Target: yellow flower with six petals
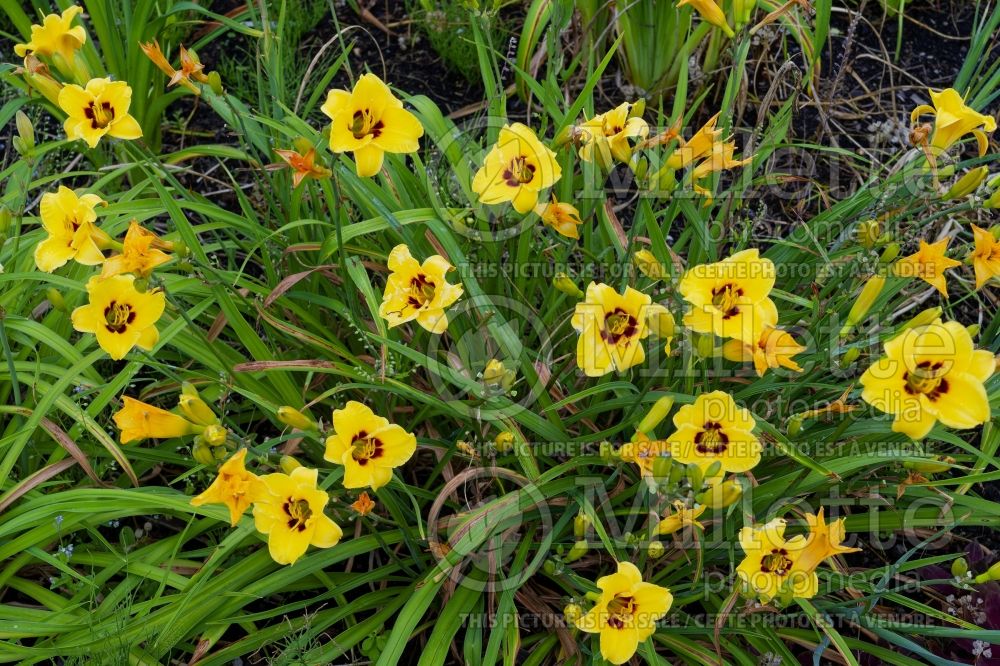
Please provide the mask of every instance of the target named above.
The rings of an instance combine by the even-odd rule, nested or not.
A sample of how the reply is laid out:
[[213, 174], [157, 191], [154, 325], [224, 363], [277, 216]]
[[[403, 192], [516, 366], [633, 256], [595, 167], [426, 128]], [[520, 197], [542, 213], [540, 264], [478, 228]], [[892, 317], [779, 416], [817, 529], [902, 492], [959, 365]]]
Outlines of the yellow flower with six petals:
[[598, 579], [596, 583], [600, 591], [600, 597], [592, 609], [575, 620], [576, 627], [583, 632], [600, 634], [600, 652], [605, 659], [616, 665], [625, 663], [635, 654], [640, 643], [646, 640], [655, 632], [657, 620], [666, 615], [672, 605], [673, 597], [669, 589], [651, 583], [643, 582], [641, 574], [636, 566], [628, 562], [619, 562], [616, 573]]
[[992, 116], [979, 113], [967, 106], [958, 91], [952, 88], [939, 91], [929, 90], [933, 106], [924, 104], [915, 108], [911, 114], [911, 123], [916, 123], [918, 117], [927, 113], [935, 116], [934, 128], [930, 141], [931, 146], [940, 150], [946, 150], [970, 133], [977, 139], [979, 156], [984, 156], [988, 149], [988, 139], [984, 132], [993, 132], [997, 126], [996, 119]]
[[138, 277], [148, 277], [155, 268], [171, 260], [171, 256], [157, 248], [165, 246], [154, 233], [141, 227], [136, 220], [132, 220], [123, 242], [123, 248], [122, 253], [108, 258], [103, 264], [101, 277], [105, 278], [126, 273], [130, 273]]
[[945, 238], [934, 243], [928, 244], [921, 238], [918, 252], [898, 260], [893, 267], [894, 274], [900, 277], [916, 277], [923, 280], [937, 289], [942, 296], [948, 297], [946, 278], [944, 272], [951, 268], [961, 265], [961, 262], [947, 257], [945, 254], [951, 238]]
[[329, 143], [330, 150], [335, 153], [352, 152], [356, 163], [356, 172], [359, 177], [368, 177], [376, 175], [382, 167], [385, 153], [412, 153], [419, 149], [418, 139], [423, 135], [424, 129], [415, 115], [403, 108], [402, 102], [392, 94], [388, 86], [375, 75], [368, 73], [360, 77], [352, 91], [335, 89], [330, 91], [321, 111], [331, 119]]
[[413, 258], [406, 244], [399, 244], [390, 252], [387, 264], [390, 271], [379, 310], [379, 315], [388, 321], [391, 328], [413, 320], [432, 333], [441, 334], [448, 328], [448, 318], [445, 310], [461, 297], [464, 288], [459, 284], [447, 283], [446, 274], [454, 268], [448, 261], [439, 255], [428, 257], [422, 264]]
[[804, 534], [786, 540], [784, 534], [787, 522], [783, 519], [777, 518], [759, 527], [743, 527], [739, 534], [739, 543], [745, 554], [745, 558], [737, 568], [737, 574], [745, 586], [762, 599], [765, 603], [779, 596], [807, 599], [813, 597], [818, 590], [818, 579], [814, 568], [804, 566], [803, 554], [809, 542]]
[[246, 470], [245, 466], [246, 448], [242, 448], [226, 460], [219, 468], [217, 477], [205, 491], [190, 500], [191, 506], [201, 506], [205, 504], [225, 504], [230, 512], [231, 526], [236, 526], [246, 511], [267, 489], [260, 477]]
[[972, 338], [965, 327], [954, 321], [943, 323], [938, 319], [931, 324], [910, 328], [884, 344], [885, 354], [868, 368], [860, 379], [863, 389], [861, 397], [875, 408], [895, 416], [892, 431], [904, 433], [916, 441], [925, 437], [937, 421], [949, 427], [960, 429], [971, 428], [990, 420], [991, 411], [984, 383], [994, 373], [995, 361], [990, 351], [974, 349]]
[[792, 358], [796, 354], [806, 351], [806, 347], [797, 343], [791, 334], [784, 330], [769, 325], [764, 327], [757, 342], [753, 344], [748, 344], [740, 340], [732, 339], [725, 342], [722, 348], [722, 354], [726, 359], [736, 362], [753, 362], [757, 376], [762, 377], [768, 369], [783, 367], [796, 372], [804, 371]]
[[579, 334], [577, 345], [577, 363], [587, 376], [596, 377], [604, 375], [615, 370], [621, 372], [644, 361], [645, 353], [641, 342], [651, 333], [646, 319], [652, 313], [650, 296], [628, 286], [621, 295], [607, 284], [592, 282], [587, 287], [585, 299], [576, 305], [571, 324]]
[[697, 505], [693, 507], [688, 507], [684, 501], [676, 499], [673, 503], [673, 511], [664, 517], [657, 525], [656, 530], [656, 534], [661, 535], [669, 535], [686, 528], [696, 527], [700, 530], [704, 530], [704, 525], [697, 520], [708, 508], [704, 505]]
[[402, 465], [410, 459], [416, 450], [416, 437], [399, 426], [375, 414], [370, 408], [356, 401], [349, 401], [344, 409], [334, 410], [332, 417], [334, 433], [327, 438], [324, 460], [344, 466], [344, 487], [351, 489], [369, 487], [376, 490], [387, 484], [392, 478], [393, 469]]
[[775, 281], [775, 265], [770, 259], [760, 258], [757, 249], [747, 249], [716, 263], [698, 265], [688, 270], [680, 281], [679, 290], [684, 299], [691, 305], [683, 320], [685, 325], [698, 333], [713, 333], [724, 338], [734, 338], [752, 344], [757, 343], [764, 328], [777, 322], [777, 310], [769, 295]]
[[973, 224], [972, 226], [975, 246], [966, 259], [973, 264], [976, 280], [976, 290], [980, 289], [991, 280], [1000, 277], [1000, 243], [989, 230], [985, 230]]
[[492, 205], [510, 201], [517, 212], [524, 214], [532, 210], [538, 202], [540, 191], [552, 186], [561, 176], [561, 168], [556, 160], [555, 153], [539, 140], [532, 129], [520, 123], [502, 127], [497, 142], [486, 156], [483, 165], [474, 176], [472, 187], [482, 203]]
[[142, 131], [137, 121], [128, 113], [131, 101], [132, 89], [123, 81], [112, 81], [108, 78], [94, 78], [87, 83], [86, 88], [73, 84], [65, 86], [59, 93], [58, 102], [59, 106], [68, 116], [63, 126], [69, 139], [82, 139], [92, 148], [97, 146], [101, 138], [107, 135], [117, 138], [129, 140], [141, 138]]
[[200, 430], [197, 426], [180, 415], [123, 395], [123, 407], [112, 416], [120, 431], [120, 443], [125, 444], [150, 438], [159, 439], [166, 439], [194, 434]]
[[273, 560], [280, 564], [292, 564], [305, 553], [310, 545], [320, 548], [334, 547], [342, 537], [342, 529], [323, 512], [330, 498], [328, 493], [317, 488], [318, 470], [299, 466], [289, 474], [275, 473], [259, 477], [264, 488], [254, 500], [253, 513], [256, 529], [267, 536], [269, 552]]
[[165, 295], [159, 291], [138, 292], [134, 285], [135, 277], [131, 275], [121, 275], [104, 279], [94, 276], [88, 282], [86, 287], [89, 297], [89, 304], [77, 307], [72, 314], [72, 324], [77, 331], [95, 334], [99, 345], [115, 360], [120, 360], [135, 346], [150, 351], [160, 337], [155, 325], [165, 309]]
[[74, 5], [63, 11], [61, 15], [51, 14], [45, 16], [41, 25], [36, 24], [31, 26], [30, 40], [26, 43], [15, 44], [14, 49], [15, 54], [23, 58], [29, 53], [39, 56], [50, 56], [58, 55], [66, 66], [72, 66], [75, 51], [86, 43], [86, 32], [82, 26], [72, 26], [73, 19], [83, 11], [81, 7]]
[[596, 162], [609, 169], [613, 159], [626, 164], [630, 162], [633, 152], [629, 139], [643, 139], [648, 135], [649, 129], [648, 124], [640, 117], [633, 115], [633, 103], [626, 102], [613, 109], [583, 122], [577, 129], [582, 143], [579, 149], [579, 157], [586, 162]]
[[583, 223], [578, 208], [568, 203], [557, 201], [554, 196], [550, 203], [538, 203], [535, 207], [535, 211], [541, 218], [544, 224], [550, 227], [560, 234], [568, 238], [579, 239], [578, 227]]
[[98, 196], [93, 194], [77, 195], [74, 191], [61, 185], [57, 191], [43, 194], [40, 204], [40, 214], [42, 225], [49, 235], [36, 246], [34, 253], [35, 263], [39, 270], [52, 272], [72, 259], [83, 265], [98, 265], [106, 259], [101, 251], [112, 243], [112, 239], [95, 225], [96, 215], [95, 206], [106, 203]]
[[635, 464], [639, 467], [641, 476], [651, 476], [654, 462], [656, 458], [666, 452], [667, 448], [666, 442], [662, 440], [651, 440], [645, 433], [637, 432], [633, 440], [622, 445], [619, 450], [619, 456], [623, 461]]
[[745, 472], [756, 466], [760, 462], [762, 446], [760, 442], [752, 433], [757, 424], [750, 411], [737, 405], [730, 395], [722, 391], [715, 391], [710, 393], [699, 395], [692, 404], [682, 406], [672, 419], [676, 430], [667, 439], [671, 456], [678, 462], [685, 464], [696, 464], [705, 470], [717, 461], [722, 472]]

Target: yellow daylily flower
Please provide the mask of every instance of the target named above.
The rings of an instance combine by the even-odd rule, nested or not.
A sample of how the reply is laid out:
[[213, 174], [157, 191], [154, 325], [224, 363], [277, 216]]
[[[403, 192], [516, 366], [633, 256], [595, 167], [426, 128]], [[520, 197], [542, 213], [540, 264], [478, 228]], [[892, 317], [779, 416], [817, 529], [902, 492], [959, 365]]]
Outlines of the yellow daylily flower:
[[541, 218], [544, 224], [549, 226], [561, 235], [575, 239], [579, 239], [579, 232], [578, 227], [583, 223], [578, 209], [573, 205], [563, 202], [559, 202], [553, 197], [551, 203], [540, 203], [535, 206], [534, 210]]
[[672, 137], [678, 139], [680, 143], [667, 159], [665, 167], [671, 170], [679, 170], [710, 154], [714, 145], [721, 141], [722, 130], [715, 127], [720, 114], [718, 113], [713, 116], [693, 135], [691, 139], [686, 141], [677, 134]]
[[15, 54], [22, 58], [31, 53], [37, 56], [48, 56], [59, 55], [67, 66], [72, 64], [76, 50], [83, 46], [86, 41], [86, 32], [82, 26], [72, 26], [73, 19], [83, 11], [80, 6], [73, 5], [63, 11], [61, 15], [51, 14], [45, 16], [41, 25], [36, 24], [31, 26], [30, 39], [27, 43], [15, 44], [14, 49]]
[[720, 262], [695, 266], [686, 272], [679, 285], [680, 294], [692, 306], [682, 319], [685, 325], [698, 333], [713, 333], [725, 338], [735, 338], [756, 345], [765, 326], [777, 321], [777, 310], [769, 295], [775, 280], [775, 265], [770, 259], [760, 258], [757, 248], [740, 252]]
[[331, 119], [329, 145], [331, 151], [335, 153], [352, 152], [356, 163], [356, 172], [359, 177], [370, 177], [376, 175], [382, 167], [385, 153], [411, 153], [418, 150], [420, 137], [424, 135], [424, 129], [415, 115], [403, 108], [402, 101], [394, 96], [387, 85], [376, 76], [369, 73], [360, 77], [352, 91], [335, 89], [330, 91], [321, 111]]
[[89, 81], [85, 88], [75, 84], [66, 85], [59, 93], [58, 102], [59, 106], [68, 116], [63, 126], [69, 139], [82, 139], [92, 148], [96, 147], [102, 137], [106, 135], [127, 140], [136, 139], [142, 137], [142, 131], [137, 121], [128, 113], [131, 101], [132, 89], [123, 81], [112, 81], [108, 78], [94, 78]]
[[948, 258], [945, 254], [951, 239], [947, 237], [930, 245], [921, 238], [918, 252], [898, 260], [893, 268], [894, 274], [900, 277], [918, 277], [937, 289], [940, 294], [946, 298], [948, 297], [946, 278], [943, 271], [961, 265], [960, 261]]
[[280, 564], [294, 564], [308, 549], [310, 545], [320, 548], [334, 547], [342, 537], [342, 529], [323, 512], [330, 498], [328, 493], [317, 488], [318, 470], [299, 466], [289, 474], [275, 473], [260, 477], [264, 487], [260, 494], [253, 500], [253, 514], [256, 530], [268, 536], [268, 549], [273, 560]]
[[126, 273], [130, 273], [138, 277], [148, 277], [155, 268], [171, 260], [171, 255], [157, 249], [156, 245], [162, 245], [155, 233], [141, 227], [136, 220], [132, 220], [123, 242], [123, 248], [122, 253], [108, 258], [103, 264], [101, 277], [105, 278]]
[[641, 573], [636, 566], [628, 562], [619, 562], [616, 573], [598, 579], [596, 584], [600, 591], [599, 599], [590, 611], [576, 619], [575, 626], [583, 632], [600, 634], [600, 654], [610, 662], [617, 665], [627, 662], [636, 652], [640, 643], [646, 640], [655, 632], [657, 620], [666, 615], [672, 604], [673, 598], [669, 589], [642, 581]]
[[676, 5], [679, 8], [686, 5], [690, 5], [698, 12], [702, 19], [709, 23], [718, 27], [730, 38], [734, 36], [734, 32], [728, 23], [724, 11], [715, 0], [679, 0]]
[[990, 420], [991, 411], [984, 383], [995, 371], [995, 362], [992, 354], [985, 350], [976, 350], [968, 330], [957, 322], [936, 320], [930, 324], [909, 328], [884, 344], [885, 354], [868, 368], [860, 379], [863, 389], [861, 398], [880, 411], [895, 415], [892, 431], [904, 433], [916, 441], [925, 437], [937, 421], [949, 427], [959, 429], [971, 428]]
[[35, 265], [44, 272], [52, 272], [72, 259], [84, 265], [97, 265], [106, 260], [101, 250], [112, 243], [112, 239], [95, 225], [96, 215], [95, 206], [106, 203], [98, 196], [93, 194], [77, 195], [74, 191], [62, 185], [57, 191], [43, 194], [40, 203], [40, 214], [42, 225], [49, 236], [37, 245], [34, 252]]
[[676, 329], [676, 323], [673, 314], [665, 307], [659, 304], [653, 303], [646, 310], [647, 315], [646, 319], [650, 330], [654, 335], [665, 343], [664, 350], [668, 356], [671, 352], [671, 345]]
[[432, 333], [441, 334], [447, 329], [448, 319], [445, 309], [457, 301], [463, 293], [463, 286], [446, 282], [446, 273], [454, 268], [448, 261], [439, 255], [431, 255], [422, 264], [413, 258], [406, 244], [399, 244], [390, 252], [387, 264], [390, 271], [379, 310], [379, 315], [388, 321], [391, 328], [413, 320]]
[[391, 480], [393, 469], [402, 465], [410, 459], [416, 450], [416, 437], [398, 425], [392, 424], [385, 418], [375, 415], [370, 408], [356, 401], [349, 401], [344, 409], [334, 410], [332, 417], [334, 433], [327, 438], [324, 459], [330, 462], [345, 466], [343, 485], [348, 489], [370, 487], [377, 491]]
[[705, 157], [692, 171], [692, 181], [699, 181], [718, 171], [733, 169], [750, 163], [754, 157], [750, 156], [738, 160], [734, 158], [735, 142], [731, 141], [713, 143], [711, 150]]
[[967, 106], [958, 91], [952, 88], [939, 91], [929, 90], [933, 105], [920, 105], [911, 112], [911, 123], [916, 123], [918, 117], [927, 114], [935, 116], [934, 128], [930, 140], [930, 145], [940, 150], [946, 150], [970, 133], [977, 139], [979, 155], [984, 156], [988, 149], [988, 140], [984, 132], [994, 132], [997, 126], [996, 119], [992, 116], [979, 113]]
[[635, 464], [639, 467], [641, 476], [652, 476], [653, 461], [668, 450], [665, 440], [652, 440], [642, 432], [637, 432], [633, 440], [622, 445], [619, 450], [619, 456], [623, 461]]
[[684, 501], [676, 499], [673, 503], [673, 511], [665, 516], [657, 525], [656, 530], [656, 534], [661, 535], [669, 535], [686, 528], [696, 527], [701, 530], [704, 530], [704, 525], [697, 520], [708, 508], [703, 505], [697, 505], [693, 507], [688, 507]]
[[123, 407], [113, 415], [113, 420], [120, 431], [120, 442], [124, 444], [149, 438], [158, 439], [167, 439], [195, 434], [200, 428], [181, 416], [127, 396], [123, 396]]
[[75, 330], [95, 334], [99, 345], [115, 360], [120, 360], [135, 346], [150, 351], [160, 337], [155, 325], [165, 309], [165, 295], [159, 291], [138, 292], [134, 285], [135, 277], [131, 275], [120, 275], [104, 279], [94, 276], [87, 283], [89, 303], [74, 309], [71, 318]]
[[561, 176], [561, 168], [556, 159], [555, 153], [539, 140], [532, 129], [519, 122], [512, 125], [506, 125], [500, 130], [497, 142], [486, 156], [483, 165], [474, 176], [472, 187], [482, 203], [489, 205], [498, 204], [510, 201], [517, 212], [524, 214], [532, 210], [538, 201], [540, 191], [553, 185]]
[[676, 430], [667, 438], [671, 455], [675, 461], [685, 464], [697, 464], [704, 470], [719, 461], [722, 472], [745, 472], [756, 466], [760, 462], [762, 446], [760, 441], [751, 433], [757, 424], [750, 411], [737, 405], [730, 395], [721, 390], [697, 396], [695, 403], [682, 406], [672, 419]]
[[809, 530], [807, 541], [807, 547], [802, 551], [797, 564], [804, 570], [813, 570], [824, 561], [832, 557], [853, 552], [860, 552], [860, 548], [842, 546], [846, 534], [845, 519], [839, 519], [827, 525], [824, 518], [824, 509], [820, 508], [817, 514], [804, 514]]
[[269, 168], [290, 168], [293, 172], [292, 176], [293, 182], [293, 189], [298, 187], [304, 179], [309, 178], [318, 180], [332, 175], [332, 171], [316, 162], [316, 150], [310, 147], [305, 153], [300, 153], [295, 150], [287, 149], [275, 149], [274, 152], [282, 159], [283, 163], [273, 164]]
[[806, 347], [798, 344], [790, 333], [781, 329], [768, 325], [763, 328], [756, 344], [748, 344], [740, 340], [732, 339], [725, 342], [722, 348], [722, 353], [725, 358], [731, 361], [743, 363], [752, 361], [758, 377], [762, 377], [768, 369], [774, 369], [782, 367], [798, 372], [804, 371], [792, 358], [796, 354], [806, 351]]
[[813, 597], [818, 592], [818, 578], [815, 572], [815, 566], [807, 567], [813, 558], [804, 558], [803, 553], [808, 545], [808, 538], [802, 534], [787, 541], [784, 537], [786, 523], [785, 519], [777, 518], [759, 527], [743, 527], [739, 534], [739, 543], [745, 554], [745, 559], [737, 566], [737, 573], [742, 582], [765, 602], [779, 596], [807, 599]]
[[975, 225], [972, 225], [975, 246], [966, 259], [973, 264], [976, 278], [976, 290], [980, 289], [992, 279], [1000, 278], [1000, 243], [989, 230], [985, 230]]
[[585, 299], [576, 305], [572, 320], [572, 327], [580, 334], [577, 345], [577, 364], [589, 377], [598, 377], [615, 370], [622, 372], [644, 361], [645, 353], [641, 343], [651, 332], [647, 322], [647, 311], [651, 303], [651, 297], [628, 286], [622, 295], [607, 284], [592, 282], [587, 287]]
[[246, 448], [242, 448], [225, 461], [219, 468], [217, 477], [205, 491], [189, 500], [192, 506], [201, 506], [205, 504], [225, 504], [229, 510], [231, 526], [236, 526], [248, 508], [268, 490], [259, 476], [246, 470], [245, 466]]
[[634, 138], [645, 139], [649, 131], [648, 124], [640, 117], [633, 115], [633, 103], [626, 102], [613, 109], [583, 122], [577, 129], [582, 142], [579, 151], [580, 158], [587, 162], [597, 162], [606, 168], [610, 167], [613, 159], [626, 164], [630, 162], [634, 150], [628, 140]]

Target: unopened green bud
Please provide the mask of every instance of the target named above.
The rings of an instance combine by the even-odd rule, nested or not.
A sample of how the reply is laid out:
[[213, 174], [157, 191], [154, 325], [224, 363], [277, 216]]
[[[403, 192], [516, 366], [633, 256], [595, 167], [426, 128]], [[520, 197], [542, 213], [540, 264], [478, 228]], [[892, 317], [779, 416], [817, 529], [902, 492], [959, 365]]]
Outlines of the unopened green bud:
[[51, 304], [53, 308], [59, 311], [66, 312], [67, 308], [63, 297], [60, 291], [53, 287], [51, 287], [46, 290], [46, 298]]
[[671, 466], [667, 478], [667, 485], [677, 485], [684, 479], [687, 471], [687, 466], [683, 464], [674, 462]]
[[857, 231], [857, 237], [859, 244], [868, 249], [872, 249], [876, 244], [879, 238], [881, 232], [879, 222], [874, 219], [870, 219], [859, 224]]
[[715, 343], [714, 336], [710, 334], [693, 334], [694, 349], [698, 356], [702, 358], [712, 358], [715, 354]]
[[971, 338], [976, 338], [980, 331], [980, 324], [976, 323], [977, 324], [969, 324], [966, 328]]
[[217, 71], [207, 73], [208, 83], [213, 92], [217, 95], [222, 95], [224, 91], [220, 75]]
[[887, 279], [879, 274], [870, 278], [865, 284], [849, 312], [845, 326], [841, 333], [842, 338], [852, 328], [866, 317], [869, 311], [881, 293]]
[[959, 578], [965, 577], [969, 569], [967, 560], [963, 557], [959, 557], [952, 561], [951, 570], [952, 575]]
[[801, 430], [803, 419], [800, 415], [795, 415], [790, 418], [788, 423], [787, 430], [788, 436], [793, 437], [797, 436]]
[[956, 462], [954, 458], [943, 456], [937, 456], [921, 461], [903, 461], [903, 467], [922, 474], [932, 474], [944, 472], [952, 468], [952, 465]]
[[671, 412], [675, 399], [671, 396], [663, 396], [655, 402], [637, 426], [637, 431], [647, 434], [652, 433], [656, 427]]
[[665, 554], [665, 548], [661, 541], [651, 541], [647, 548], [647, 553], [650, 559], [658, 559]]
[[899, 255], [900, 247], [898, 243], [892, 242], [887, 245], [880, 256], [880, 263], [887, 264], [893, 261]]
[[980, 167], [972, 169], [957, 180], [943, 196], [942, 199], [949, 200], [963, 197], [973, 193], [980, 185], [988, 173], [988, 167], [984, 165]]
[[280, 459], [279, 464], [282, 472], [289, 475], [296, 469], [302, 466], [297, 459], [289, 455], [283, 455]]
[[15, 122], [18, 134], [15, 146], [20, 154], [25, 155], [33, 150], [35, 146], [35, 137], [32, 123], [26, 114], [19, 110], [15, 113]]
[[692, 463], [687, 466], [686, 474], [693, 489], [699, 489], [703, 486], [704, 471], [698, 464]]
[[310, 418], [300, 411], [290, 406], [285, 405], [279, 407], [276, 413], [278, 420], [286, 425], [299, 430], [308, 431], [314, 431], [318, 429], [315, 420]]
[[658, 455], [653, 459], [652, 470], [652, 474], [655, 479], [663, 481], [668, 480], [673, 464], [673, 458], [669, 455]]
[[708, 483], [712, 483], [712, 481], [722, 473], [721, 462], [717, 460], [711, 463], [704, 471], [704, 482]]
[[554, 287], [561, 292], [576, 298], [583, 298], [584, 294], [570, 278], [565, 273], [559, 272], [554, 277], [552, 281]]
[[599, 443], [599, 456], [604, 462], [609, 463], [619, 459], [618, 454], [611, 443], [605, 440]]
[[929, 325], [939, 318], [943, 312], [942, 308], [938, 306], [926, 309], [919, 313], [903, 325], [903, 330]]
[[182, 392], [178, 399], [179, 408], [185, 417], [192, 422], [199, 425], [205, 426], [218, 425], [219, 419], [211, 409], [200, 397], [192, 385], [186, 382], [182, 386]]
[[571, 563], [579, 559], [588, 552], [589, 548], [586, 540], [577, 540], [563, 558], [564, 563]]
[[570, 603], [563, 608], [563, 615], [568, 626], [573, 626], [579, 618], [583, 616], [583, 609], [578, 604]]
[[228, 431], [223, 426], [216, 424], [206, 426], [201, 436], [205, 442], [212, 446], [219, 447], [223, 445], [226, 441], [228, 436]]
[[554, 149], [558, 149], [572, 141], [574, 136], [574, 128], [572, 125], [568, 125], [561, 130], [554, 138], [552, 146]]
[[628, 113], [629, 118], [635, 117], [640, 119], [644, 113], [646, 103], [645, 98], [639, 97], [637, 101], [631, 104]]
[[557, 568], [556, 563], [550, 559], [546, 559], [543, 564], [543, 571], [547, 574], [551, 576], [556, 574]]
[[732, 6], [733, 10], [734, 22], [737, 29], [749, 23], [752, 14], [757, 4], [757, 0], [733, 0]]
[[700, 503], [712, 509], [718, 509], [727, 507], [739, 500], [742, 495], [742, 487], [735, 479], [731, 479], [714, 484], [702, 493], [696, 496], [696, 500]]
[[578, 513], [574, 518], [574, 536], [578, 539], [582, 539], [585, 535], [587, 530], [591, 524], [591, 520], [586, 514]]
[[847, 349], [841, 358], [841, 367], [848, 367], [858, 359], [860, 355], [860, 349], [857, 347], [852, 347]]
[[215, 459], [211, 447], [199, 438], [198, 437], [192, 449], [192, 457], [199, 463], [205, 465], [210, 465], [214, 463]]
[[5, 206], [0, 206], [0, 242], [2, 242], [2, 238], [6, 235], [12, 226], [13, 216], [12, 212]]
[[1000, 561], [992, 565], [985, 573], [981, 574], [974, 579], [977, 584], [981, 584], [990, 581], [1000, 580]]

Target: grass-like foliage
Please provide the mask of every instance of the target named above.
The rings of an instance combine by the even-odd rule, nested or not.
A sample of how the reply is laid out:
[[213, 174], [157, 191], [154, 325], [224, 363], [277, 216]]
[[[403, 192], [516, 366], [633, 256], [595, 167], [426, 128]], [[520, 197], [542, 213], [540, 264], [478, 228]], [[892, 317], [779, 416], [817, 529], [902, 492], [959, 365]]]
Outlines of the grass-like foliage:
[[[926, 82], [909, 39], [932, 19], [906, 2], [703, 0], [398, 2], [191, 2], [184, 0], [15, 0], [2, 3], [0, 267], [0, 663], [41, 664], [694, 664], [988, 664], [1000, 639], [999, 524], [1000, 383], [997, 379], [1000, 173], [994, 132], [1000, 95], [999, 8], [992, 2], [964, 3], [956, 18], [962, 50]], [[889, 30], [877, 56], [853, 59], [868, 22]], [[450, 82], [472, 79], [476, 98], [447, 102]]]

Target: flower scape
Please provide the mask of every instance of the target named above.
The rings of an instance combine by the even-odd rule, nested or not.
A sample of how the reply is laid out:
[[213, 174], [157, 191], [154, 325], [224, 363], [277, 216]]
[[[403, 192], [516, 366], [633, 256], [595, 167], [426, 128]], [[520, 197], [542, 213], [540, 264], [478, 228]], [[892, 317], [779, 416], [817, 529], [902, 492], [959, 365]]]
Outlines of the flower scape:
[[1000, 8], [994, 3], [824, 2], [761, 0], [635, 0], [628, 3], [474, 0], [392, 3], [13, 0], [0, 6], [0, 114], [6, 127], [0, 196], [0, 664], [411, 664], [990, 664], [1000, 656], [1000, 379], [1000, 148], [996, 136], [1000, 91]]

